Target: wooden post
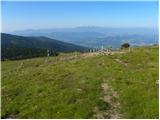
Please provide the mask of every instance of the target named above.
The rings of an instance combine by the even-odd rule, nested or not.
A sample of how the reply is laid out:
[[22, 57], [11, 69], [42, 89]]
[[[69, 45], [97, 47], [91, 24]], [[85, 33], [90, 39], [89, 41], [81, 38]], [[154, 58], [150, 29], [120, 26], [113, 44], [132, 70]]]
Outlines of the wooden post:
[[47, 49], [47, 56], [49, 57], [50, 56], [49, 53], [49, 49]]
[[103, 51], [103, 46], [102, 44], [101, 50]]
[[75, 53], [75, 59], [78, 55], [77, 51], [76, 50]]
[[107, 47], [107, 52], [108, 54], [109, 50]]

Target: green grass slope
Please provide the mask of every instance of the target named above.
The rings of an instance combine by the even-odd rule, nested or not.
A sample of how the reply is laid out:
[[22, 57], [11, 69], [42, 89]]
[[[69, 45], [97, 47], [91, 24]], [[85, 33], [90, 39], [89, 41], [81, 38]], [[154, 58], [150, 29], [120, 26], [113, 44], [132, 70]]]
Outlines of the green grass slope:
[[[102, 99], [103, 95], [101, 85], [104, 81], [108, 84], [117, 92], [119, 96], [118, 100], [120, 103], [120, 112], [123, 116], [123, 118], [158, 118], [158, 112], [158, 85], [155, 83], [158, 79], [158, 46], [152, 46], [148, 47], [142, 47], [134, 48], [130, 53], [107, 56], [102, 55], [89, 57], [84, 57], [80, 54], [74, 55], [76, 53], [59, 55], [58, 57], [49, 57], [46, 61], [46, 58], [39, 58], [22, 60], [14, 61], [6, 61], [2, 62], [2, 89], [2, 118], [95, 118], [94, 108], [97, 107], [102, 111], [106, 111], [108, 106], [104, 102]], [[116, 60], [123, 61], [123, 63], [118, 61]]]

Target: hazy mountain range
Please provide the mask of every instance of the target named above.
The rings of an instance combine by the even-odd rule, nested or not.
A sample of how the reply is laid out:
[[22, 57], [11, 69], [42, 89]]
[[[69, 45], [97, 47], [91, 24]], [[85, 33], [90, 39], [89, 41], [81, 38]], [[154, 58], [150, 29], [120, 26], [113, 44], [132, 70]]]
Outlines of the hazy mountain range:
[[129, 42], [132, 45], [137, 45], [135, 46], [144, 45], [157, 44], [158, 42], [158, 29], [154, 28], [155, 29], [147, 28], [114, 28], [100, 27], [96, 27], [90, 26], [88, 27], [81, 27], [69, 28], [65, 28], [45, 29], [39, 29], [35, 30], [31, 29], [27, 30], [19, 31], [12, 32], [12, 34], [27, 36], [43, 36], [48, 37], [53, 39], [57, 39], [61, 41], [71, 43], [82, 46], [95, 48], [100, 47], [103, 45], [105, 47], [109, 47], [116, 48], [120, 47], [121, 44], [125, 42]]

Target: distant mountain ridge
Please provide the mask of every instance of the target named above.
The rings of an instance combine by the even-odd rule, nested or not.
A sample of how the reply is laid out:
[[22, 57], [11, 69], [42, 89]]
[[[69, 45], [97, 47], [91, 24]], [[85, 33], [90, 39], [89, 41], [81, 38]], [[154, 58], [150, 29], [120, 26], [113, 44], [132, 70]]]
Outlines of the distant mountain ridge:
[[137, 28], [139, 27], [135, 28], [122, 28], [106, 27], [90, 26], [78, 26], [80, 27], [66, 28], [58, 28], [42, 29], [34, 29], [18, 30], [10, 33], [17, 34], [28, 34], [35, 33], [33, 34], [38, 33], [42, 33], [46, 34], [44, 33], [60, 32], [90, 32], [103, 33], [107, 35], [107, 36], [116, 35], [122, 35], [126, 34], [124, 35], [135, 34], [158, 34], [158, 28], [141, 28], [143, 27]]
[[94, 48], [99, 48], [103, 45], [105, 47], [119, 48], [123, 42], [128, 42], [133, 46], [139, 46], [144, 45], [157, 44], [158, 42], [158, 29], [156, 28], [115, 28], [97, 27], [93, 26], [89, 26], [87, 27], [81, 27], [69, 28], [41, 29], [33, 30], [15, 31], [14, 34], [28, 36], [40, 36], [40, 35], [54, 39], [57, 39], [62, 41], [82, 46]]

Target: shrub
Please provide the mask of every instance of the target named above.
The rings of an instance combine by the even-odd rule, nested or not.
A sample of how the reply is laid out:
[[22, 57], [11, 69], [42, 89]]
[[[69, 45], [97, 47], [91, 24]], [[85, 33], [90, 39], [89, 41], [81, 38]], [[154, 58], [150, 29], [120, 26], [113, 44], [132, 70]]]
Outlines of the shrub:
[[121, 48], [129, 48], [130, 46], [130, 44], [128, 43], [123, 43], [121, 46]]

